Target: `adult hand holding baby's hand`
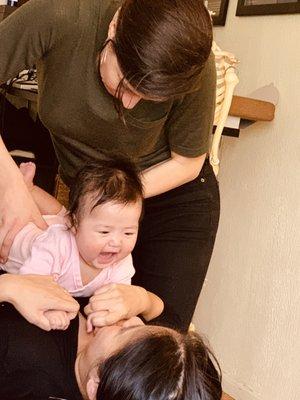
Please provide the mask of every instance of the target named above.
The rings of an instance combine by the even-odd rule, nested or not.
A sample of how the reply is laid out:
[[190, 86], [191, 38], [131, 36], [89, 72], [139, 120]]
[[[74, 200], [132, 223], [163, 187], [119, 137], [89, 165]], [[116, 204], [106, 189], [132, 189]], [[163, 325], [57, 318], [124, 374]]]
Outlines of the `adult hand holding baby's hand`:
[[140, 287], [131, 285], [119, 284], [115, 284], [106, 285], [95, 291], [94, 295], [90, 298], [89, 303], [85, 308], [85, 312], [87, 316], [87, 331], [91, 332], [94, 327], [98, 327], [116, 324], [119, 320], [128, 319], [141, 313], [148, 307], [148, 296], [146, 290]]
[[56, 283], [52, 276], [28, 275], [19, 275], [5, 274], [0, 277], [0, 301], [6, 301], [12, 303], [19, 313], [31, 323], [45, 330], [49, 331], [51, 328], [49, 321], [44, 314], [47, 311], [52, 310], [63, 311], [68, 314], [69, 319], [74, 319], [79, 310], [79, 304], [72, 298], [70, 294]]

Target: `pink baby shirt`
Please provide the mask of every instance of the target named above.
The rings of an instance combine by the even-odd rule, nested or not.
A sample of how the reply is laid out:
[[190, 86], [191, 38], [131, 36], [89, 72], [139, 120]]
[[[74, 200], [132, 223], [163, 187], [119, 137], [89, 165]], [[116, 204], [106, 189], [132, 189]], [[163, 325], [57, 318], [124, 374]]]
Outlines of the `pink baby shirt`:
[[37, 228], [32, 222], [25, 226], [16, 236], [10, 251], [8, 260], [4, 265], [0, 263], [0, 269], [4, 270], [10, 273], [19, 274], [55, 275], [59, 284], [67, 290], [75, 297], [89, 297], [100, 287], [109, 283], [119, 283], [130, 284], [135, 271], [133, 266], [131, 254], [118, 263], [105, 268], [91, 281], [87, 284], [83, 286], [80, 270], [80, 260], [74, 235], [67, 227], [61, 211], [58, 215], [51, 215], [43, 216], [49, 226], [45, 231]]

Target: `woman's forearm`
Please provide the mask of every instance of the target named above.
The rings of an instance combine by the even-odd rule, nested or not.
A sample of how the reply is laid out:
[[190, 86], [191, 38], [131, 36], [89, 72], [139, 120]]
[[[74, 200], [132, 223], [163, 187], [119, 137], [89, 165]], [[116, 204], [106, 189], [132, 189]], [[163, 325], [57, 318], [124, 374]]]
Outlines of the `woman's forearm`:
[[146, 321], [149, 321], [155, 318], [161, 314], [164, 308], [164, 304], [162, 300], [157, 296], [153, 293], [148, 291], [144, 291], [146, 292], [147, 299], [146, 303], [147, 305], [145, 309], [141, 314]]
[[12, 301], [11, 290], [9, 274], [3, 274], [1, 275], [0, 276], [0, 302], [10, 302]]
[[205, 160], [206, 154], [193, 158], [184, 157], [174, 153], [172, 153], [172, 157], [169, 159], [142, 172], [142, 180], [144, 188], [144, 194], [146, 198], [158, 195], [172, 189], [180, 186], [196, 178], [199, 174]]

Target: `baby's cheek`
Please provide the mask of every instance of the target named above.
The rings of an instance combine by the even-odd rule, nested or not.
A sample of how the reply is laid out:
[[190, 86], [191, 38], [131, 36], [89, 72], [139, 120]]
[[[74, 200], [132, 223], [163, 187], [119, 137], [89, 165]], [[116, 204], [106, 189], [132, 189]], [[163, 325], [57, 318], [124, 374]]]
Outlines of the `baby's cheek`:
[[78, 243], [78, 248], [79, 252], [83, 255], [87, 255], [91, 254], [95, 251], [97, 247], [95, 239], [91, 235], [89, 239], [85, 239], [85, 240]]
[[137, 238], [136, 236], [129, 244], [128, 248], [130, 253], [131, 251], [132, 253], [132, 251], [134, 248], [136, 244]]

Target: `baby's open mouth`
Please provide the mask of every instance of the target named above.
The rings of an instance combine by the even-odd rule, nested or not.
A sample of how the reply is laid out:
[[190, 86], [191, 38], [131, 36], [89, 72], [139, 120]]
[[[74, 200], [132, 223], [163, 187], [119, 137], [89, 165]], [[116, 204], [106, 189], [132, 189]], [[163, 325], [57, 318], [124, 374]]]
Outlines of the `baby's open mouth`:
[[112, 262], [115, 257], [117, 253], [115, 252], [101, 252], [98, 257], [98, 260], [99, 262], [104, 264]]

